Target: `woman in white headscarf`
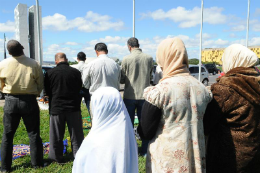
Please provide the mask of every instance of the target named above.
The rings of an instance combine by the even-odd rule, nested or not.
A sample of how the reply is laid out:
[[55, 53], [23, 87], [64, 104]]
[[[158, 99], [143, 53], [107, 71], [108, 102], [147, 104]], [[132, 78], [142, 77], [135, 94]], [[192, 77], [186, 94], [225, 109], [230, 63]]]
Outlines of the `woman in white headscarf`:
[[156, 56], [158, 65], [162, 68], [163, 73], [163, 77], [157, 85], [153, 87], [149, 87], [145, 89], [144, 94], [145, 102], [142, 109], [141, 128], [143, 133], [141, 136], [150, 140], [147, 154], [146, 173], [177, 172], [198, 173], [205, 172], [205, 144], [203, 126], [203, 117], [206, 108], [211, 99], [211, 95], [202, 83], [190, 75], [188, 68], [188, 57], [185, 46], [181, 39], [176, 37], [163, 40], [158, 46]]
[[138, 173], [138, 164], [137, 145], [131, 121], [120, 94], [117, 90], [111, 87], [102, 87], [95, 91], [92, 96], [91, 101], [91, 107], [93, 118], [92, 124], [92, 128], [90, 132], [81, 145], [81, 146], [77, 152], [73, 165], [72, 173], [77, 173]]
[[211, 86], [211, 90], [213, 94], [213, 99], [209, 104], [206, 110], [204, 118], [204, 124], [205, 134], [209, 136], [208, 141], [206, 163], [208, 173], [229, 173], [233, 172], [242, 173], [260, 172], [260, 74], [254, 67], [259, 61], [255, 53], [250, 50], [246, 47], [238, 44], [234, 44], [226, 48], [222, 57], [224, 76], [218, 79], [216, 83]]

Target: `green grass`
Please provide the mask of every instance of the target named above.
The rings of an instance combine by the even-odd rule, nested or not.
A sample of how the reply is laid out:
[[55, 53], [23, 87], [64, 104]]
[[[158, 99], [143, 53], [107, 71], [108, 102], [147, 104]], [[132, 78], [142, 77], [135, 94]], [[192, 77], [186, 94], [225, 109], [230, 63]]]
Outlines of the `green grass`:
[[[68, 151], [64, 156], [66, 163], [67, 164], [61, 165], [60, 165], [56, 163], [52, 163], [46, 167], [37, 169], [33, 169], [31, 166], [31, 160], [30, 156], [27, 156], [13, 160], [12, 167], [12, 172], [17, 173], [29, 173], [27, 172], [34, 173], [70, 173], [72, 169], [73, 163], [73, 156], [71, 152], [71, 148], [69, 147], [68, 146], [67, 151]], [[41, 125], [40, 126], [41, 136], [43, 143], [49, 141], [49, 116], [48, 111], [41, 111], [40, 116]], [[14, 145], [17, 144], [29, 144], [29, 139], [23, 121], [21, 120], [20, 124], [16, 132], [14, 139]], [[1, 144], [3, 129], [3, 109], [4, 108], [0, 107], [0, 144]], [[140, 173], [144, 173], [145, 171], [145, 158], [140, 156], [139, 157], [139, 171]], [[85, 106], [82, 105], [81, 110], [82, 110], [82, 114], [83, 118], [88, 116], [88, 112]], [[70, 135], [66, 127], [66, 129], [64, 137], [65, 140]], [[46, 161], [48, 157], [48, 155], [44, 155], [44, 160]], [[84, 130], [84, 135], [86, 136], [88, 132], [87, 130]], [[140, 147], [140, 141], [137, 141]]]

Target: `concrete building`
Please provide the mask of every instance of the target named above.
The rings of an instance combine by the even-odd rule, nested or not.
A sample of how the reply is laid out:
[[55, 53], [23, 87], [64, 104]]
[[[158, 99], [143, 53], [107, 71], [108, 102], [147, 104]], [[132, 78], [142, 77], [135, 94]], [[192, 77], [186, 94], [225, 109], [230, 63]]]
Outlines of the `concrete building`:
[[[36, 6], [34, 5], [30, 7], [28, 11], [29, 11], [29, 31], [30, 43], [29, 41], [30, 49], [30, 58], [34, 59], [39, 62], [40, 62], [40, 60], [38, 52], [38, 38], [37, 23], [37, 19]], [[40, 25], [40, 37], [41, 43], [40, 41], [41, 46], [41, 50], [43, 50], [42, 43], [42, 15], [41, 7], [39, 7], [39, 11]], [[41, 51], [41, 57], [43, 57], [43, 53]]]
[[17, 40], [23, 45], [24, 49], [24, 53], [26, 56], [30, 56], [29, 52], [29, 48], [28, 31], [28, 26], [27, 9], [27, 5], [25, 4], [21, 4], [19, 3], [16, 7], [14, 11], [15, 25], [15, 36], [16, 40]]

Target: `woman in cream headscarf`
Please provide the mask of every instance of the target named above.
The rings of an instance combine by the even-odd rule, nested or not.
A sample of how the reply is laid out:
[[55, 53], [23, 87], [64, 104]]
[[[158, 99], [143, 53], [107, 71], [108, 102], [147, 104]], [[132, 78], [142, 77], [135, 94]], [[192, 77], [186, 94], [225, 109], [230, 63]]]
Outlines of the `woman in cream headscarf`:
[[150, 142], [147, 154], [147, 159], [146, 168], [147, 172], [152, 172], [156, 173], [163, 172], [188, 172], [192, 173], [197, 172], [205, 172], [205, 145], [202, 119], [207, 105], [211, 100], [211, 96], [203, 84], [189, 74], [188, 65], [188, 58], [185, 46], [180, 38], [169, 38], [161, 42], [157, 49], [157, 62], [163, 71], [163, 77], [157, 86], [145, 88], [144, 94], [145, 102], [142, 111], [141, 126], [143, 138], [149, 139]]
[[81, 145], [77, 152], [73, 165], [72, 173], [76, 173], [138, 173], [138, 163], [137, 146], [131, 121], [120, 94], [115, 88], [109, 87], [102, 87], [95, 91], [92, 96], [91, 101], [91, 107], [93, 118], [92, 124], [92, 128], [90, 132]]
[[260, 172], [260, 84], [260, 77], [258, 72], [254, 67], [258, 62], [258, 58], [254, 52], [243, 46], [238, 44], [234, 44], [226, 48], [222, 57], [224, 76], [218, 79], [217, 83], [216, 83], [211, 86], [211, 90], [213, 94], [213, 100], [208, 106], [205, 114], [204, 121], [205, 134], [209, 135], [207, 151], [207, 173], [213, 173], [250, 172]]

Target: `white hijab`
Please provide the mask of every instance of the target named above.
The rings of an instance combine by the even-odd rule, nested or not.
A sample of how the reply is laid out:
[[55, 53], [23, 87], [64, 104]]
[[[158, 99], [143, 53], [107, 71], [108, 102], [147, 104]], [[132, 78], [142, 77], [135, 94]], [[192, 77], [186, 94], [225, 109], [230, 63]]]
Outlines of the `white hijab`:
[[91, 101], [92, 111], [93, 117], [92, 124], [92, 128], [90, 132], [81, 145], [76, 155], [73, 165], [72, 172], [75, 173], [84, 173], [82, 172], [91, 173], [138, 173], [138, 162], [137, 145], [135, 137], [134, 132], [129, 115], [124, 104], [120, 94], [115, 88], [109, 87], [102, 87], [95, 91], [92, 96]]
[[252, 51], [246, 47], [242, 45], [238, 44], [233, 44], [231, 45], [225, 49], [225, 50], [222, 57], [222, 66], [224, 73], [226, 73], [232, 69], [238, 67], [251, 67], [255, 66], [258, 62], [259, 61], [257, 55]]

